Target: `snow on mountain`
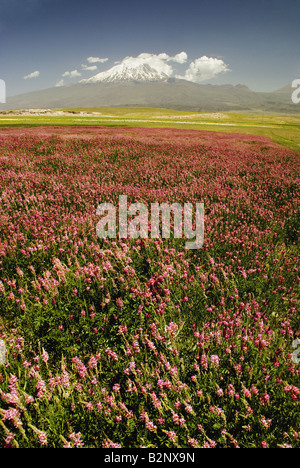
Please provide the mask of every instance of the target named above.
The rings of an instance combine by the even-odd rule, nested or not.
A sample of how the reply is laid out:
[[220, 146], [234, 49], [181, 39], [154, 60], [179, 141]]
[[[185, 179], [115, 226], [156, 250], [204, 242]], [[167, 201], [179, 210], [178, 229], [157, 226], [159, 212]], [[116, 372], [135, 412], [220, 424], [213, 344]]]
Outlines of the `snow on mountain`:
[[167, 74], [163, 72], [158, 71], [149, 65], [145, 63], [142, 64], [137, 62], [136, 64], [132, 64], [122, 63], [115, 66], [106, 71], [100, 73], [88, 79], [84, 79], [79, 82], [82, 83], [93, 83], [104, 82], [127, 81], [138, 81], [142, 82], [157, 81], [165, 81], [169, 78]]

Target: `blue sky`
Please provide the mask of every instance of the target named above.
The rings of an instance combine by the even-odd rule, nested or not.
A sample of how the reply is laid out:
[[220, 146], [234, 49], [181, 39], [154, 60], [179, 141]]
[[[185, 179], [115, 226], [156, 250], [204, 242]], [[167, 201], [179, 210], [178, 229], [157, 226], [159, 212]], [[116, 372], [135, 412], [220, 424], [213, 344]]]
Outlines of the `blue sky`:
[[[153, 0], [145, 2], [141, 0], [83, 0], [0, 0], [0, 78], [5, 79], [8, 96], [30, 91], [74, 83], [108, 69], [125, 58], [146, 56], [149, 63], [166, 65], [172, 76], [187, 77], [195, 82], [217, 84], [245, 84], [255, 91], [275, 90], [300, 77], [300, 0], [253, 0], [247, 3], [240, 0]], [[178, 56], [183, 51], [185, 55]]]

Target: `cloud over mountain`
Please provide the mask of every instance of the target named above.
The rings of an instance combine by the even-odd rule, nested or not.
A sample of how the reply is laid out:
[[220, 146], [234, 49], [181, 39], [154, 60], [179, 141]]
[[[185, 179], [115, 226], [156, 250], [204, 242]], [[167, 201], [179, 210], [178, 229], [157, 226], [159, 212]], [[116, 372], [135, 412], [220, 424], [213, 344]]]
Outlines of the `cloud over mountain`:
[[93, 71], [97, 70], [97, 65], [90, 65], [82, 64], [81, 66], [82, 70], [89, 71]]
[[128, 56], [124, 58], [121, 62], [115, 62], [117, 63], [121, 63], [127, 66], [131, 66], [136, 67], [144, 64], [148, 65], [159, 73], [163, 73], [169, 76], [173, 75], [173, 68], [170, 64], [170, 62], [181, 63], [185, 63], [187, 60], [187, 56], [186, 52], [180, 52], [173, 57], [168, 55], [167, 53], [154, 54], [148, 53], [142, 53], [136, 57]]
[[[125, 80], [132, 79], [146, 81], [148, 77], [150, 81], [161, 79], [165, 79], [169, 77], [174, 77], [197, 83], [214, 78], [218, 74], [230, 71], [229, 67], [223, 60], [212, 57], [202, 56], [190, 62], [185, 72], [178, 74], [177, 69], [182, 70], [182, 66], [188, 62], [188, 57], [187, 52], [183, 51], [171, 56], [164, 52], [157, 54], [143, 52], [136, 57], [131, 56], [127, 56], [120, 61], [115, 62], [115, 66], [88, 79], [81, 80], [81, 83], [89, 82]], [[104, 63], [107, 59], [102, 59], [95, 57], [90, 57], [86, 60], [90, 63]], [[92, 70], [92, 67], [81, 65], [85, 71]]]
[[225, 63], [223, 60], [211, 57], [203, 56], [198, 58], [191, 63], [183, 76], [177, 75], [177, 77], [190, 81], [195, 82], [199, 82], [211, 79], [218, 75], [218, 74], [230, 71], [229, 67]]
[[73, 70], [71, 71], [67, 71], [62, 74], [63, 77], [68, 77], [72, 78], [81, 76], [81, 73], [77, 70]]
[[104, 58], [94, 57], [91, 56], [87, 58], [87, 61], [90, 63], [103, 63], [109, 60], [107, 59], [109, 58]]
[[39, 77], [40, 76], [40, 72], [38, 71], [39, 70], [35, 71], [23, 77], [24, 80], [35, 78]]

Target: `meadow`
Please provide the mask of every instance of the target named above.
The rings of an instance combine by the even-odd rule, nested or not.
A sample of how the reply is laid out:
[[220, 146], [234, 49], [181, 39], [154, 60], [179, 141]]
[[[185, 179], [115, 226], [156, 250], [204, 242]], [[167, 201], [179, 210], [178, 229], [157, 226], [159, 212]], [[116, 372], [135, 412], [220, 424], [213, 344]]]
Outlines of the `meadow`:
[[257, 113], [214, 112], [213, 113], [180, 111], [169, 109], [143, 107], [104, 107], [96, 108], [53, 109], [29, 112], [25, 111], [5, 111], [0, 113], [0, 127], [27, 126], [25, 127], [44, 126], [106, 126], [120, 127], [119, 126], [155, 128], [175, 128], [190, 129], [231, 133], [239, 133], [265, 136], [282, 145], [293, 148], [299, 151], [300, 143], [300, 117], [296, 114], [292, 115], [286, 114], [274, 115], [257, 110]]
[[[0, 446], [10, 448], [239, 448], [300, 448], [299, 369], [292, 343], [300, 337], [299, 296], [300, 154], [293, 149], [281, 146], [264, 135], [242, 134], [201, 130], [170, 128], [59, 126], [1, 127], [0, 132], [1, 193], [0, 198], [0, 336], [7, 348], [6, 364], [0, 367]], [[196, 250], [186, 250], [184, 239], [98, 239], [96, 207], [103, 201], [117, 205], [119, 195], [126, 195], [129, 202], [205, 203], [205, 231], [203, 248]]]

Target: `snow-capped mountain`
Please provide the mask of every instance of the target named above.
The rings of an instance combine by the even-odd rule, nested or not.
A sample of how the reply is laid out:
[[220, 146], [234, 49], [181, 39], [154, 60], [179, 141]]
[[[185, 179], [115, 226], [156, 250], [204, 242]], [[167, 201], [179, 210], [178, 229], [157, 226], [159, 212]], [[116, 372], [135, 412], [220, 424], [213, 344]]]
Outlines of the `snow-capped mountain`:
[[106, 71], [99, 73], [92, 77], [88, 79], [81, 80], [80, 83], [91, 83], [106, 82], [127, 81], [152, 82], [161, 81], [165, 81], [169, 78], [167, 74], [158, 71], [147, 64], [143, 64], [139, 63], [133, 64], [122, 63], [112, 67]]

